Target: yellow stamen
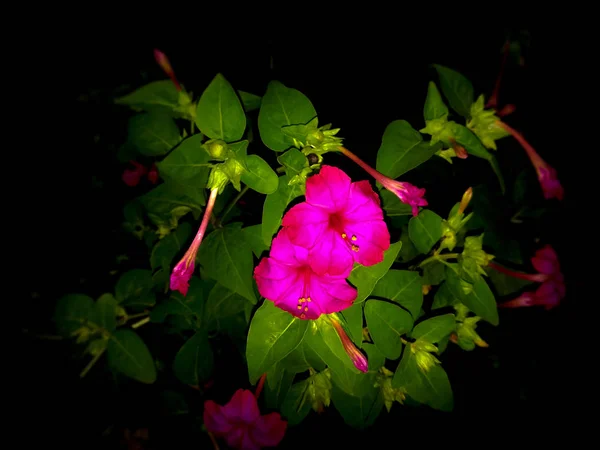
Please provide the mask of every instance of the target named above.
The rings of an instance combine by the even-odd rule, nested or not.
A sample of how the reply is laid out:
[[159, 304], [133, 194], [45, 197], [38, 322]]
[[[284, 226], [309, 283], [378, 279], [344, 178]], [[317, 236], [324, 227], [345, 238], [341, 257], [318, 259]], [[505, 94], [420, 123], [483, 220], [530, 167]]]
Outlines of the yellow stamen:
[[357, 238], [354, 234], [351, 238], [352, 241], [356, 241], [357, 239]]

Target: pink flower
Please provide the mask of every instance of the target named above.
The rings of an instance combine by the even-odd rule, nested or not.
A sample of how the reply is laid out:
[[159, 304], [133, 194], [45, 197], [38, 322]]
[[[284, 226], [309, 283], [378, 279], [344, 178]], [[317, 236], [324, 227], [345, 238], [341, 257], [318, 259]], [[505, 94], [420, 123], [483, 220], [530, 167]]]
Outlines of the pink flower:
[[171, 65], [168, 59], [164, 53], [157, 49], [154, 49], [154, 56], [156, 61], [162, 69], [169, 77], [175, 86], [178, 91], [181, 91], [181, 87], [175, 75]]
[[357, 369], [365, 373], [368, 372], [368, 362], [366, 358], [362, 352], [356, 347], [342, 327], [341, 323], [335, 316], [330, 316], [330, 321], [339, 336], [345, 351], [348, 355]]
[[545, 199], [556, 198], [561, 201], [564, 197], [564, 190], [558, 179], [556, 170], [546, 163], [520, 133], [505, 123], [500, 121], [497, 124], [506, 130], [519, 142], [526, 152], [536, 171], [541, 188]]
[[[418, 216], [418, 206], [427, 206], [428, 202], [423, 197], [426, 191], [422, 188], [418, 188], [411, 184], [406, 182], [402, 182], [394, 180], [384, 175], [371, 167], [354, 154], [344, 147], [340, 147], [339, 150], [359, 165], [379, 182], [383, 187], [392, 192], [404, 203], [412, 206], [412, 210], [413, 216]], [[468, 156], [465, 152], [456, 155], [463, 159]]]
[[157, 183], [159, 174], [158, 173], [158, 169], [155, 163], [153, 163], [148, 173], [148, 179], [152, 184], [156, 184]]
[[295, 245], [310, 249], [308, 261], [313, 270], [320, 274], [341, 275], [345, 278], [350, 272], [355, 261], [365, 266], [376, 264], [383, 260], [383, 253], [390, 247], [390, 235], [384, 220], [379, 198], [367, 181], [352, 183], [350, 178], [340, 169], [324, 165], [319, 174], [308, 178], [306, 186], [306, 201], [291, 208], [282, 220], [282, 225], [286, 228], [290, 241]]
[[194, 271], [195, 262], [196, 256], [205, 233], [215, 202], [218, 193], [218, 189], [211, 189], [211, 193], [205, 209], [204, 215], [199, 229], [192, 243], [182, 258], [173, 269], [170, 279], [170, 289], [178, 291], [185, 296], [189, 288], [189, 281]]
[[143, 165], [135, 161], [132, 160], [128, 162], [136, 168], [134, 169], [125, 169], [122, 175], [122, 179], [125, 184], [131, 187], [135, 187], [140, 181], [142, 176], [146, 174], [147, 170]]
[[283, 227], [273, 241], [269, 258], [263, 258], [254, 271], [254, 277], [260, 294], [267, 299], [273, 301], [276, 306], [302, 319], [316, 319], [322, 314], [328, 314], [341, 311], [351, 306], [357, 295], [357, 291], [347, 283], [345, 279], [349, 274], [350, 270], [337, 275], [319, 274], [314, 271], [309, 263], [309, 251], [302, 247], [293, 245], [289, 237], [289, 229]]
[[204, 422], [206, 429], [217, 437], [224, 437], [230, 447], [241, 450], [252, 450], [264, 447], [275, 447], [280, 443], [284, 436], [287, 426], [287, 422], [281, 419], [280, 414], [276, 412], [261, 416], [255, 397], [250, 390], [238, 389], [234, 394], [229, 402], [223, 406], [217, 404], [211, 400], [204, 401]]

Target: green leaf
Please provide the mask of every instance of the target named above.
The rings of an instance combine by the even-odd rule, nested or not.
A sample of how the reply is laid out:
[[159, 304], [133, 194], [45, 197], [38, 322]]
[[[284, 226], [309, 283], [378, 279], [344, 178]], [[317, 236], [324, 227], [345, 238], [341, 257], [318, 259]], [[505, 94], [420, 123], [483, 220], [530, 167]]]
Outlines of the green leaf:
[[422, 281], [423, 285], [438, 285], [445, 280], [445, 266], [442, 262], [434, 261], [424, 266], [423, 271], [423, 276]]
[[391, 217], [404, 216], [408, 216], [412, 214], [412, 206], [401, 202], [399, 198], [393, 193], [385, 189], [381, 189], [380, 194], [382, 203], [382, 207], [385, 212], [387, 216]]
[[490, 157], [489, 162], [492, 168], [498, 179], [500, 186], [502, 195], [506, 192], [506, 187], [504, 178], [501, 172], [499, 164], [497, 160], [494, 155], [490, 155]]
[[380, 351], [376, 345], [369, 343], [363, 343], [362, 346], [366, 352], [368, 357], [368, 368], [369, 372], [377, 372], [385, 363], [385, 355]]
[[461, 74], [453, 70], [443, 66], [435, 64], [434, 67], [437, 71], [440, 78], [440, 86], [450, 105], [457, 113], [464, 117], [469, 117], [471, 105], [474, 103], [474, 91], [471, 82]]
[[201, 96], [198, 102], [196, 116], [196, 124], [202, 133], [212, 139], [220, 139], [227, 142], [232, 142], [240, 140], [244, 133], [246, 126], [246, 118], [244, 110], [235, 91], [226, 79], [219, 73], [214, 78]]
[[267, 372], [265, 384], [265, 401], [268, 408], [273, 409], [280, 409], [287, 394], [291, 387], [295, 374], [294, 372], [290, 371], [283, 367], [280, 367], [280, 364], [276, 364], [272, 369]]
[[280, 227], [283, 214], [290, 202], [303, 193], [299, 185], [288, 185], [291, 179], [289, 175], [285, 175], [279, 178], [278, 188], [274, 193], [267, 195], [264, 203], [262, 217], [262, 235], [265, 246], [270, 247], [273, 236]]
[[112, 333], [116, 328], [116, 314], [117, 302], [113, 295], [109, 293], [106, 293], [99, 297], [95, 304], [96, 310], [96, 315], [99, 321], [98, 325], [100, 326], [110, 333]]
[[355, 264], [347, 280], [358, 289], [358, 294], [355, 303], [363, 302], [372, 291], [377, 283], [388, 271], [394, 262], [402, 246], [402, 242], [396, 242], [389, 247], [384, 253], [384, 257], [383, 261], [372, 266], [364, 266]]
[[397, 303], [408, 311], [414, 320], [416, 320], [421, 309], [423, 301], [422, 285], [421, 278], [417, 272], [400, 270], [389, 270], [377, 283], [370, 295], [372, 297], [382, 298]]
[[115, 99], [116, 104], [126, 105], [137, 111], [152, 111], [170, 114], [174, 114], [174, 109], [179, 105], [179, 93], [171, 80], [161, 80], [149, 83], [139, 88], [133, 92], [122, 97]]
[[157, 165], [161, 177], [167, 181], [176, 182], [188, 186], [194, 186], [201, 189], [205, 188], [211, 166], [209, 153], [202, 146], [203, 135], [197, 134], [186, 139], [162, 160]]
[[278, 155], [277, 161], [286, 168], [286, 174], [290, 176], [290, 178], [301, 173], [303, 169], [307, 168], [309, 165], [307, 157], [300, 151], [296, 148], [292, 148], [287, 151], [279, 156]]
[[307, 398], [307, 392], [309, 385], [309, 380], [305, 380], [291, 386], [285, 397], [281, 407], [281, 412], [283, 416], [287, 421], [289, 426], [293, 426], [299, 424], [308, 414], [311, 408], [311, 405]]
[[246, 314], [250, 312], [252, 308], [252, 304], [246, 299], [240, 295], [235, 293], [219, 283], [216, 283], [208, 295], [204, 311], [204, 320], [206, 321], [208, 330], [227, 331], [229, 335], [235, 335], [236, 332], [245, 336], [247, 323]]
[[445, 337], [455, 330], [456, 323], [454, 314], [446, 314], [433, 317], [419, 323], [415, 326], [411, 333], [411, 337], [415, 339], [420, 339], [433, 344], [441, 341]]
[[173, 364], [173, 370], [178, 379], [183, 383], [194, 386], [198, 386], [209, 378], [212, 372], [214, 361], [213, 353], [205, 330], [200, 330], [185, 342], [176, 355]]
[[355, 304], [339, 313], [343, 318], [346, 324], [349, 336], [356, 346], [361, 347], [362, 341], [363, 319], [363, 305], [360, 303]]
[[260, 96], [250, 93], [244, 91], [238, 90], [238, 93], [240, 97], [245, 111], [250, 112], [256, 110], [260, 108], [262, 99]]
[[394, 179], [425, 162], [429, 159], [441, 148], [441, 144], [430, 145], [429, 142], [424, 142], [421, 134], [416, 130], [405, 120], [397, 120], [390, 123], [386, 128], [382, 139], [382, 143], [377, 153], [376, 168], [378, 171], [391, 178]]
[[411, 261], [421, 254], [420, 253], [415, 246], [409, 236], [408, 227], [408, 221], [405, 225], [401, 227], [400, 241], [402, 244], [401, 250], [398, 255], [398, 260], [401, 262], [406, 263]]
[[419, 402], [439, 410], [449, 412], [453, 410], [453, 395], [451, 386], [446, 373], [440, 365], [435, 365], [431, 367], [429, 371], [425, 373], [417, 366], [415, 355], [412, 351], [405, 351], [401, 361], [393, 377], [392, 384], [395, 388], [404, 388], [409, 396]]
[[152, 292], [153, 285], [152, 272], [144, 269], [133, 269], [122, 274], [115, 286], [115, 295], [117, 302], [123, 306], [129, 307], [144, 308], [155, 305], [155, 298]]
[[128, 139], [127, 144], [131, 145], [137, 149], [140, 154], [147, 156], [160, 156], [165, 154], [170, 151], [173, 147], [179, 143], [181, 139], [178, 127], [174, 121], [168, 114], [154, 112], [152, 113], [144, 113], [134, 116], [129, 120], [128, 129]]
[[392, 303], [376, 300], [368, 300], [365, 305], [365, 316], [370, 335], [378, 349], [384, 354], [386, 358], [393, 360], [399, 358], [402, 350], [401, 336], [411, 330], [413, 325], [413, 318], [407, 311]]
[[497, 294], [501, 297], [513, 294], [528, 286], [530, 286], [534, 283], [532, 281], [519, 279], [502, 273], [493, 269], [487, 268], [486, 272]]
[[275, 307], [271, 301], [265, 301], [255, 314], [251, 322], [248, 337], [246, 352], [250, 383], [253, 384], [276, 363], [293, 351], [301, 342], [307, 329], [308, 321], [299, 320], [287, 312]]
[[265, 244], [262, 237], [262, 226], [263, 225], [259, 224], [243, 228], [242, 232], [243, 231], [248, 243], [252, 249], [253, 252], [256, 257], [259, 258], [263, 252], [268, 250], [268, 248]]
[[58, 333], [63, 336], [69, 337], [76, 331], [90, 321], [97, 324], [97, 319], [95, 305], [93, 299], [87, 295], [79, 294], [69, 294], [59, 299], [55, 311], [54, 318]]
[[313, 324], [307, 331], [304, 338], [306, 344], [332, 371], [343, 378], [348, 374], [356, 374], [360, 373], [355, 367], [345, 350], [337, 333], [331, 325], [324, 319], [319, 319], [318, 321], [312, 322]]
[[232, 223], [221, 229], [215, 230], [206, 237], [199, 252], [198, 258], [207, 276], [217, 281], [252, 302], [256, 303], [253, 285], [253, 264], [252, 251], [241, 228], [242, 223]]
[[108, 343], [107, 350], [107, 358], [109, 367], [113, 370], [143, 383], [151, 384], [156, 380], [157, 374], [155, 365], [152, 357], [144, 341], [134, 332], [128, 329], [119, 329], [111, 337]]
[[442, 218], [431, 210], [423, 209], [417, 216], [410, 219], [408, 228], [409, 236], [417, 249], [423, 254], [427, 254], [440, 239], [442, 236]]
[[150, 314], [151, 321], [155, 323], [163, 323], [170, 316], [178, 316], [185, 321], [186, 325], [185, 329], [197, 329], [201, 327], [202, 321], [207, 320], [204, 313], [205, 311], [206, 299], [215, 283], [213, 281], [203, 280], [193, 276], [190, 280], [190, 284], [187, 295], [185, 297], [178, 292], [172, 292], [170, 298], [161, 302], [154, 307]]
[[172, 233], [169, 234], [155, 244], [151, 253], [150, 260], [151, 267], [153, 271], [158, 268], [162, 268], [166, 271], [169, 271], [174, 258], [183, 250], [187, 243], [192, 231], [190, 223], [184, 222]]
[[287, 125], [306, 124], [317, 115], [316, 111], [308, 98], [296, 89], [289, 88], [278, 81], [271, 81], [263, 98], [258, 119], [258, 125], [261, 138], [264, 144], [270, 149], [276, 151], [283, 151], [293, 146], [293, 140], [282, 132], [281, 127]]
[[428, 85], [428, 90], [423, 112], [425, 121], [428, 121], [442, 118], [446, 115], [448, 115], [449, 111], [447, 107], [443, 101], [439, 91], [435, 83], [430, 81]]
[[470, 154], [489, 161], [492, 156], [488, 150], [483, 145], [477, 136], [470, 130], [464, 126], [457, 123], [453, 123], [451, 128], [453, 136], [457, 143], [463, 146], [467, 151]]
[[319, 356], [310, 346], [307, 340], [303, 339], [302, 343], [295, 348], [291, 353], [282, 360], [279, 364], [287, 370], [295, 374], [305, 372], [311, 368], [319, 372], [324, 370], [326, 367], [325, 363]]
[[257, 155], [249, 155], [246, 160], [247, 170], [242, 173], [241, 180], [243, 182], [252, 189], [263, 194], [269, 194], [273, 193], [277, 190], [279, 182], [278, 176], [275, 171], [271, 168], [267, 162]]
[[376, 419], [379, 415], [384, 404], [384, 400], [380, 390], [373, 387], [364, 395], [359, 397], [351, 395], [334, 385], [332, 391], [332, 400], [336, 408], [347, 424], [358, 429], [363, 429], [373, 424]]
[[439, 288], [435, 294], [433, 303], [432, 304], [432, 310], [438, 309], [455, 305], [458, 301], [452, 293], [449, 288], [448, 283], [444, 282]]
[[[447, 282], [451, 293], [462, 303], [478, 316], [495, 326], [499, 325], [499, 319], [497, 306], [495, 298], [486, 281], [481, 277], [475, 281], [472, 285], [460, 279], [454, 270], [447, 266], [446, 273]], [[465, 290], [465, 282], [468, 289]]]

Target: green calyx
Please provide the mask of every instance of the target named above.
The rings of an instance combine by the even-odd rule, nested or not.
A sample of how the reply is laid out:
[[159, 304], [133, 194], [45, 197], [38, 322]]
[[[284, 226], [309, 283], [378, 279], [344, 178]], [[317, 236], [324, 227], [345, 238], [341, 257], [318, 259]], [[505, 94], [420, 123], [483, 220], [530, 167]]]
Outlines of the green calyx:
[[404, 403], [406, 397], [404, 388], [394, 388], [392, 385], [393, 373], [384, 367], [381, 367], [377, 375], [375, 386], [380, 388], [383, 395], [385, 407], [389, 413], [394, 402], [402, 404]]
[[421, 339], [416, 339], [418, 340], [411, 344], [411, 350], [415, 355], [417, 366], [425, 373], [429, 371], [435, 364], [439, 364], [441, 363], [431, 352], [438, 353], [438, 348], [433, 344], [428, 342]]
[[315, 117], [306, 124], [292, 125], [282, 127], [282, 132], [293, 139], [294, 145], [306, 155], [315, 154], [318, 159], [317, 164], [321, 164], [323, 154], [332, 151], [337, 151], [343, 142], [343, 138], [335, 136], [340, 130], [339, 128], [331, 129], [331, 123], [318, 128], [318, 117]]
[[483, 347], [488, 347], [488, 344], [476, 333], [477, 324], [482, 318], [478, 316], [467, 317], [470, 311], [465, 305], [459, 303], [454, 306], [456, 313], [457, 325], [455, 334], [451, 340], [461, 347], [464, 350], [469, 351], [473, 350], [476, 346]]
[[322, 372], [316, 373], [318, 372], [313, 373], [309, 378], [309, 383], [307, 391], [308, 400], [309, 400], [314, 411], [318, 412], [322, 411], [324, 407], [330, 406], [332, 385], [331, 380], [331, 375], [329, 367]]
[[[432, 136], [430, 143], [430, 145], [433, 145], [440, 141], [448, 147], [452, 147], [451, 139], [454, 137], [453, 129], [454, 121], [447, 121], [447, 113], [445, 115], [439, 118], [431, 120], [426, 120], [426, 127], [418, 131], [424, 134], [428, 134]], [[449, 157], [449, 153], [445, 153], [443, 157]], [[453, 155], [456, 155], [455, 151]]]
[[511, 135], [506, 130], [498, 125], [500, 118], [496, 115], [496, 111], [492, 109], [484, 110], [484, 96], [480, 95], [476, 101], [471, 105], [470, 112], [470, 118], [467, 122], [467, 127], [476, 134], [486, 148], [497, 150], [495, 141], [499, 139]]
[[488, 254], [482, 249], [482, 245], [484, 234], [483, 235], [468, 237], [465, 239], [465, 243], [463, 251], [458, 259], [459, 269], [463, 278], [474, 281], [483, 275], [487, 275], [484, 269], [495, 256]]

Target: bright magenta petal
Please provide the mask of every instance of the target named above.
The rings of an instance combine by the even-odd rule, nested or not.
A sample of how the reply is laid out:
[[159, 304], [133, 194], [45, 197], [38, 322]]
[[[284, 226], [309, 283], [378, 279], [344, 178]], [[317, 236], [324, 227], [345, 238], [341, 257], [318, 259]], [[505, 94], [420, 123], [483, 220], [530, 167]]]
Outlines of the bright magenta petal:
[[384, 255], [384, 251], [388, 249], [390, 245], [390, 235], [387, 226], [383, 220], [375, 221], [351, 223], [344, 226], [350, 243], [354, 245], [353, 254], [355, 261], [365, 266], [369, 266], [382, 262]]
[[321, 234], [328, 225], [329, 219], [329, 214], [324, 210], [305, 202], [303, 202], [291, 208], [285, 215], [282, 220], [282, 224], [287, 230], [288, 236], [293, 244], [309, 249], [319, 240]]
[[319, 239], [309, 253], [309, 263], [314, 272], [318, 274], [328, 274], [334, 276], [340, 276], [347, 277], [352, 269], [354, 261], [354, 257], [349, 246], [339, 233], [329, 228], [322, 233]]
[[560, 272], [560, 268], [557, 254], [551, 246], [546, 245], [535, 253], [535, 256], [530, 259], [534, 267], [538, 272], [549, 275]]
[[287, 426], [287, 422], [281, 419], [280, 414], [275, 412], [260, 417], [255, 423], [253, 428], [250, 433], [252, 440], [261, 447], [276, 447], [281, 441], [285, 434]]
[[351, 221], [364, 221], [383, 220], [383, 213], [380, 204], [380, 198], [373, 190], [368, 181], [361, 181], [352, 184], [350, 191], [348, 204], [343, 213], [344, 219]]
[[243, 426], [232, 430], [232, 432], [225, 436], [226, 441], [229, 447], [234, 449], [241, 450], [259, 450], [261, 447], [251, 439], [250, 432], [250, 427]]
[[349, 285], [345, 279], [338, 279], [326, 276], [314, 276], [311, 278], [310, 291], [312, 302], [317, 304], [322, 313], [326, 314], [330, 314], [335, 312], [339, 312], [350, 307], [358, 295], [356, 289]]
[[228, 433], [233, 429], [233, 425], [223, 411], [223, 407], [208, 399], [204, 404], [204, 411], [203, 415], [204, 423], [208, 431], [218, 435], [223, 435]]
[[262, 296], [276, 303], [281, 302], [291, 301], [290, 305], [296, 305], [297, 301], [302, 295], [301, 291], [303, 281], [299, 279], [302, 273], [297, 267], [286, 265], [279, 262], [273, 258], [263, 258], [257, 267], [255, 268], [254, 275], [259, 292]]
[[321, 208], [330, 213], [334, 213], [344, 208], [347, 203], [352, 180], [341, 170], [332, 166], [323, 165], [319, 174], [308, 177], [306, 185], [306, 201], [312, 205]]
[[194, 264], [193, 260], [186, 268], [186, 261], [184, 257], [174, 268], [170, 278], [170, 289], [172, 290], [179, 291], [182, 295], [186, 295], [189, 288], [189, 281], [193, 273], [194, 269]]

